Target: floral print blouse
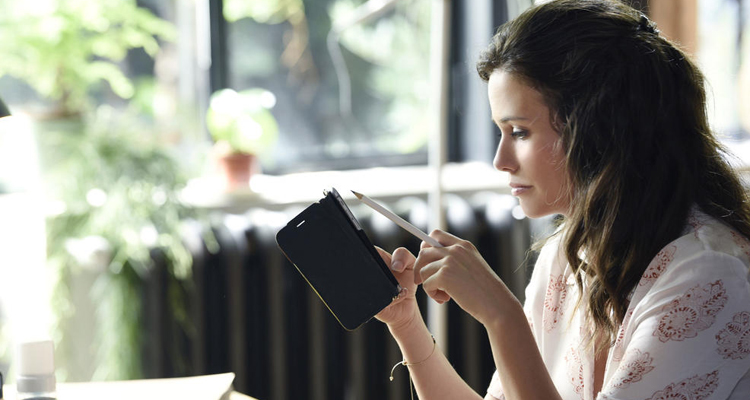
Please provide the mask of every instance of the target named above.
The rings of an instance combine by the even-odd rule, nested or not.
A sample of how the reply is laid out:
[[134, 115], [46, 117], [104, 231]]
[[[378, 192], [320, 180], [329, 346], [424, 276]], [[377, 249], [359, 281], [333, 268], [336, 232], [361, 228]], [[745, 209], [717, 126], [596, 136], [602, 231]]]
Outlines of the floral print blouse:
[[[550, 240], [541, 251], [526, 292], [525, 311], [546, 366], [561, 397], [566, 400], [623, 400], [628, 399], [651, 400], [733, 400], [750, 400], [750, 242], [731, 228], [699, 211], [693, 209], [683, 236], [663, 248], [651, 262], [631, 296], [630, 304], [614, 344], [609, 349], [602, 389], [596, 397], [593, 391], [594, 371], [594, 352], [581, 345], [587, 335], [587, 326], [582, 308], [573, 313], [579, 293], [574, 276], [558, 249], [559, 239]], [[485, 400], [505, 400], [499, 376], [494, 372]]]

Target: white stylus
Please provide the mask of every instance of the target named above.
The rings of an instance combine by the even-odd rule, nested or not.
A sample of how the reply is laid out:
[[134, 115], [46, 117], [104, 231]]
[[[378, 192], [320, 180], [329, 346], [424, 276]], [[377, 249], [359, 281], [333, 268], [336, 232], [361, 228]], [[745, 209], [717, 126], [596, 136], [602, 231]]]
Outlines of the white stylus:
[[375, 202], [368, 197], [358, 192], [352, 191], [353, 194], [362, 202], [374, 210], [383, 215], [418, 238], [426, 242], [434, 247], [443, 247], [439, 242], [402, 218]]

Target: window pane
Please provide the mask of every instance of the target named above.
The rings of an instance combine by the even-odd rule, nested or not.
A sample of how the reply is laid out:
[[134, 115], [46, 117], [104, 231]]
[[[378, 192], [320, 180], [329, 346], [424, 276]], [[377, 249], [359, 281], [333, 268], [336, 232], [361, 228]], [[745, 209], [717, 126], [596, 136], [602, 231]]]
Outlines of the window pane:
[[[371, 165], [413, 164], [426, 162], [430, 32], [430, 0], [376, 2], [387, 5], [382, 10], [373, 9], [360, 0], [224, 0], [224, 15], [229, 23], [227, 28], [228, 80], [230, 87], [238, 91], [258, 87], [271, 91], [278, 99], [272, 111], [279, 123], [279, 142], [264, 166], [267, 172], [306, 169], [359, 167]], [[370, 11], [371, 18], [347, 24], [364, 11]]]
[[747, 114], [748, 95], [747, 90], [750, 86], [750, 30], [747, 23], [750, 12], [750, 0], [728, 0], [716, 1], [700, 0], [698, 14], [698, 38], [699, 42], [697, 58], [708, 82], [707, 92], [711, 125], [725, 139], [746, 139], [750, 126]]

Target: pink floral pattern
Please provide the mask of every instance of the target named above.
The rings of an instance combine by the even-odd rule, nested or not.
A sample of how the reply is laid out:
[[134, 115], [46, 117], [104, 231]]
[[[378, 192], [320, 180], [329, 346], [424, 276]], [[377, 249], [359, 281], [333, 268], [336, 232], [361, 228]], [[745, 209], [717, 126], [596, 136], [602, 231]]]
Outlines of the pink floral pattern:
[[734, 315], [732, 321], [726, 325], [727, 326], [717, 333], [716, 337], [718, 345], [718, 352], [726, 359], [743, 359], [750, 354], [750, 312], [744, 311]]
[[582, 360], [577, 348], [570, 348], [568, 352], [564, 358], [568, 368], [569, 383], [574, 387], [575, 392], [583, 398], [583, 385], [584, 381], [583, 374], [584, 373]]
[[644, 272], [638, 286], [644, 286], [652, 283], [665, 271], [667, 266], [673, 261], [677, 247], [674, 245], [669, 245], [660, 251], [651, 262], [648, 267]]
[[653, 335], [658, 337], [660, 341], [665, 342], [670, 340], [679, 341], [697, 336], [698, 332], [705, 330], [714, 323], [716, 314], [724, 307], [727, 301], [727, 295], [722, 282], [718, 280], [701, 287], [699, 285], [692, 288], [684, 295], [675, 299], [663, 307], [664, 314], [660, 319]]
[[635, 382], [641, 381], [644, 375], [648, 373], [654, 369], [653, 363], [653, 359], [648, 352], [642, 352], [636, 348], [627, 353], [624, 360], [617, 369], [613, 378], [613, 387], [618, 388], [624, 388]]
[[[534, 326], [534, 335], [551, 378], [562, 399], [570, 400], [584, 399], [697, 400], [713, 400], [727, 397], [727, 392], [739, 384], [746, 385], [748, 378], [743, 376], [750, 361], [750, 297], [743, 282], [750, 267], [750, 242], [741, 236], [732, 234], [732, 229], [725, 224], [701, 213], [696, 207], [682, 237], [668, 244], [651, 260], [633, 291], [621, 325], [615, 334], [604, 372], [601, 393], [594, 394], [595, 369], [601, 366], [585, 339], [591, 336], [590, 319], [586, 317], [586, 304], [577, 302], [578, 288], [565, 258], [560, 256], [560, 236], [547, 243], [528, 288], [525, 309]], [[498, 380], [494, 378], [487, 393], [487, 400], [495, 400], [504, 393]]]
[[649, 400], [705, 400], [715, 391], [718, 385], [718, 370], [702, 376], [697, 375], [677, 383], [673, 383], [669, 385], [664, 389], [655, 393]]
[[625, 334], [625, 330], [628, 328], [630, 320], [633, 314], [634, 310], [630, 309], [626, 314], [623, 320], [618, 333], [613, 349], [612, 356], [614, 361], [618, 361], [622, 360], [623, 356], [624, 349], [623, 344]]
[[563, 305], [567, 295], [567, 287], [563, 275], [550, 275], [550, 279], [548, 283], [544, 304], [545, 310], [543, 320], [545, 330], [548, 332], [555, 328], [555, 327], [561, 318], [564, 310]]
[[750, 240], [734, 231], [730, 231], [734, 242], [749, 259], [750, 257]]

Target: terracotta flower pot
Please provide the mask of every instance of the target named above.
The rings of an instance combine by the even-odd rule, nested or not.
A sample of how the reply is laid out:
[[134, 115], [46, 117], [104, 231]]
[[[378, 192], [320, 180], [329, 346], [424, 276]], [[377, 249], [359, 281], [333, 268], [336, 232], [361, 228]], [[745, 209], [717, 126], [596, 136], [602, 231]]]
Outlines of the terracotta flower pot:
[[221, 155], [217, 157], [218, 166], [225, 180], [225, 186], [227, 190], [232, 190], [249, 187], [249, 182], [252, 175], [261, 171], [256, 156], [252, 154], [242, 153], [231, 153], [229, 154]]

